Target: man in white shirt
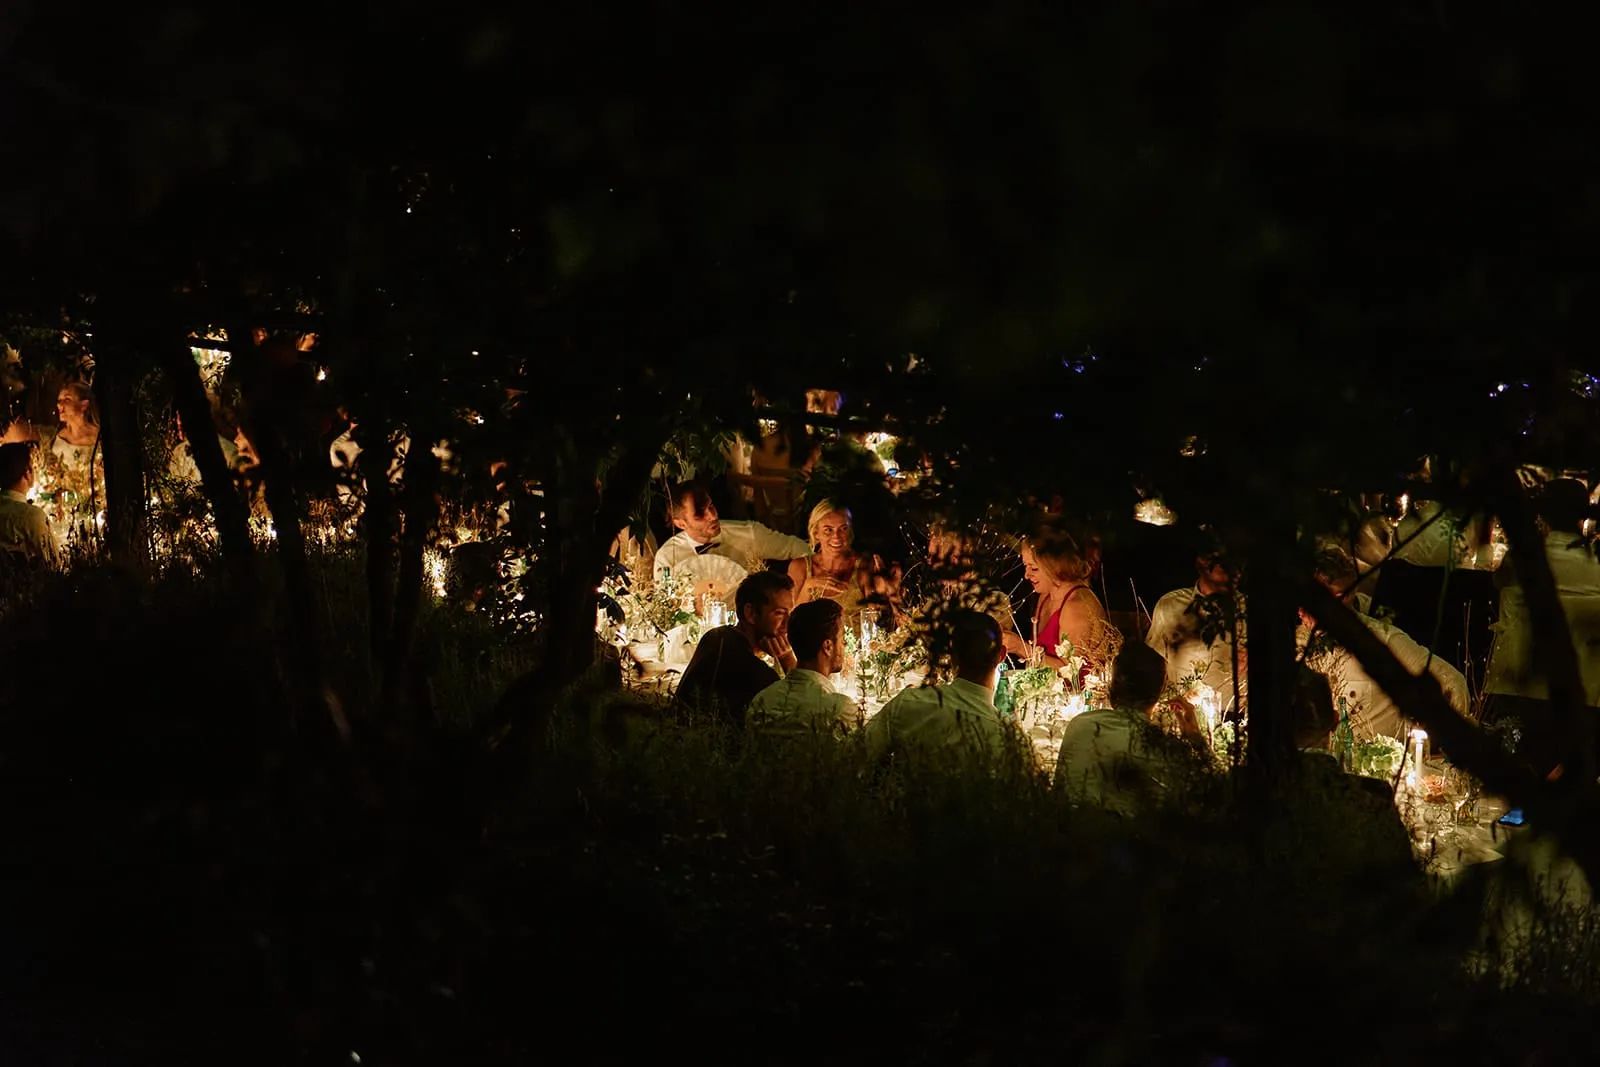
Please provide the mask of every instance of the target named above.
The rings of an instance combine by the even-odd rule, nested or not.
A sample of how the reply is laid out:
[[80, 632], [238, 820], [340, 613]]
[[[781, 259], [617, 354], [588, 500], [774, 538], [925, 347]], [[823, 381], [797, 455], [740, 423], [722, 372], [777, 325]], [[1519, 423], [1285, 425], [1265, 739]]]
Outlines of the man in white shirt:
[[29, 566], [57, 567], [61, 563], [59, 547], [50, 529], [44, 512], [27, 500], [27, 494], [34, 484], [31, 445], [19, 442], [0, 445], [0, 551], [8, 562]]
[[1077, 802], [1125, 815], [1134, 814], [1141, 806], [1158, 798], [1170, 784], [1173, 771], [1167, 758], [1167, 740], [1150, 721], [1149, 714], [1165, 687], [1166, 664], [1150, 647], [1126, 641], [1113, 664], [1108, 695], [1111, 708], [1086, 710], [1072, 719], [1064, 729], [1055, 771], [1055, 783]]
[[859, 724], [861, 710], [847, 695], [836, 692], [830, 680], [844, 665], [843, 609], [836, 600], [822, 599], [794, 607], [788, 618], [788, 638], [798, 664], [785, 677], [762, 690], [749, 705], [749, 722], [760, 732], [775, 736], [836, 736]]
[[[670, 517], [677, 532], [660, 546], [655, 555], [653, 573], [658, 582], [668, 573], [689, 580], [696, 594], [708, 592], [726, 601], [730, 598], [744, 576], [765, 566], [766, 561], [809, 557], [811, 549], [802, 539], [777, 532], [757, 522], [736, 520], [722, 521], [706, 487], [694, 480], [674, 487], [669, 502]], [[738, 569], [731, 571], [723, 561], [731, 561]]]
[[[1354, 591], [1360, 577], [1355, 561], [1343, 549], [1330, 546], [1317, 553], [1316, 579], [1354, 610], [1360, 618], [1412, 675], [1421, 675], [1425, 670], [1436, 679], [1453, 709], [1464, 716], [1469, 710], [1470, 698], [1466, 681], [1461, 672], [1388, 622], [1366, 615], [1366, 598]], [[1341, 697], [1346, 701], [1356, 735], [1363, 738], [1384, 735], [1404, 740], [1408, 729], [1395, 702], [1382, 690], [1347, 651], [1337, 646], [1330, 649], [1313, 649], [1307, 657], [1307, 665], [1328, 679], [1336, 708]], [[1302, 645], [1310, 639], [1311, 627], [1302, 627]], [[1314, 626], [1315, 620], [1307, 614], [1306, 621]]]
[[889, 759], [946, 759], [958, 766], [989, 765], [1011, 753], [1023, 761], [1030, 760], [1016, 731], [1002, 720], [993, 702], [997, 668], [1006, 655], [999, 625], [990, 615], [964, 608], [952, 614], [952, 652], [958, 676], [946, 685], [906, 689], [889, 701], [867, 725], [863, 734], [869, 758], [875, 763]]
[[[1200, 609], [1196, 602], [1203, 597], [1233, 595], [1237, 620], [1241, 631], [1244, 623], [1244, 601], [1235, 591], [1236, 576], [1219, 544], [1202, 542], [1195, 559], [1197, 580], [1195, 587], [1176, 590], [1161, 597], [1153, 609], [1146, 643], [1164, 658], [1166, 665], [1167, 682], [1172, 685], [1199, 675], [1199, 684], [1215, 691], [1218, 710], [1229, 708], [1234, 701], [1234, 651], [1231, 634], [1225, 629], [1208, 642], [1203, 635]], [[1244, 654], [1240, 647], [1241, 693], [1243, 685]]]

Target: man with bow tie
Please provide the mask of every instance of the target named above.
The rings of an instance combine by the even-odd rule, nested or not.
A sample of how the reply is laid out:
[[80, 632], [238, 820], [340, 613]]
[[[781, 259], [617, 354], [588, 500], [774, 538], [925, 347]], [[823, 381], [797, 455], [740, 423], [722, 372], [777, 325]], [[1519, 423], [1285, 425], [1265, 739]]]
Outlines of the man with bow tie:
[[[669, 501], [669, 515], [677, 532], [660, 546], [654, 561], [654, 576], [659, 582], [669, 570], [675, 576], [690, 581], [696, 593], [709, 592], [727, 600], [744, 576], [768, 560], [786, 560], [810, 556], [810, 547], [799, 538], [777, 532], [757, 522], [737, 520], [722, 521], [705, 485], [698, 481], [689, 481], [672, 488]], [[731, 560], [739, 569], [734, 575], [721, 560]], [[704, 589], [708, 582], [725, 588]], [[708, 561], [718, 560], [714, 568]]]

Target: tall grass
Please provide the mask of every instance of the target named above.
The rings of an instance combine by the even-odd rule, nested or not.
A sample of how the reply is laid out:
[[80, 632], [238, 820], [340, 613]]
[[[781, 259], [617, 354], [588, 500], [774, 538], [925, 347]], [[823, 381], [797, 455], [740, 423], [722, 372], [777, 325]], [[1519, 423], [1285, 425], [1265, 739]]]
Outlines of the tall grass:
[[[384, 734], [381, 749], [352, 753], [308, 744], [288, 726], [286, 689], [258, 642], [229, 628], [236, 609], [205, 574], [152, 586], [88, 573], [0, 622], [14, 679], [0, 703], [0, 809], [14, 866], [12, 921], [0, 957], [0, 1044], [60, 1051], [59, 1062], [264, 1062], [461, 1063], [615, 1063], [672, 1055], [712, 1063], [1369, 1063], [1558, 1061], [1585, 1045], [1600, 978], [1588, 908], [1530, 905], [1519, 949], [1482, 939], [1482, 884], [1440, 893], [1408, 864], [1383, 863], [1327, 798], [1290, 793], [1258, 796], [1223, 778], [1199, 777], [1132, 819], [1076, 808], [1025, 765], [1002, 766], [990, 777], [870, 765], [852, 743], [780, 744], [740, 735], [590, 681], [551, 719], [549, 733], [488, 763], [461, 727], [529, 649], [507, 646], [473, 621], [434, 614], [424, 630], [439, 713]], [[338, 649], [364, 650], [355, 568], [332, 561], [322, 589]]]

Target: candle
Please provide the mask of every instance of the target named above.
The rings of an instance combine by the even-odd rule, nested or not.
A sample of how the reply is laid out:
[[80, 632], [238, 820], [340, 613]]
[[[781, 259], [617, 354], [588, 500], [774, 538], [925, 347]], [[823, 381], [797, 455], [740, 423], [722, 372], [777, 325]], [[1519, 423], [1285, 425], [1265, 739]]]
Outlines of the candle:
[[1424, 729], [1416, 728], [1410, 731], [1410, 738], [1412, 742], [1412, 769], [1407, 776], [1407, 784], [1414, 786], [1419, 782], [1423, 763], [1425, 743], [1428, 735]]
[[1214, 689], [1208, 686], [1201, 691], [1198, 703], [1202, 726], [1205, 730], [1208, 738], [1214, 735], [1217, 723], [1218, 712], [1217, 699]]

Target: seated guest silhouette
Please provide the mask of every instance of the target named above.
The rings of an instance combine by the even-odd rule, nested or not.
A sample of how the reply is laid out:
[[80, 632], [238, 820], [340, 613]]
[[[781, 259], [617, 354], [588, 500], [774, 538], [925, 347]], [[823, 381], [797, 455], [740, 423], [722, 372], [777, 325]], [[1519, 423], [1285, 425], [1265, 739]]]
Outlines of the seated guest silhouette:
[[861, 712], [854, 700], [834, 689], [830, 678], [844, 667], [844, 611], [836, 600], [823, 599], [796, 606], [789, 616], [788, 637], [798, 664], [785, 677], [762, 690], [749, 706], [749, 721], [760, 731], [769, 735], [839, 735], [858, 723]]
[[892, 698], [866, 726], [864, 736], [870, 758], [877, 762], [891, 758], [912, 762], [942, 759], [966, 768], [990, 765], [1007, 754], [1022, 753], [1021, 740], [1012, 727], [1002, 721], [993, 703], [997, 669], [1006, 654], [999, 625], [990, 615], [966, 608], [953, 613], [951, 624], [951, 652], [957, 675], [949, 684], [907, 689]]
[[769, 653], [785, 671], [793, 670], [798, 662], [786, 636], [793, 584], [785, 575], [764, 571], [747, 577], [738, 587], [735, 600], [738, 624], [715, 628], [703, 635], [681, 679], [676, 693], [680, 702], [705, 711], [715, 710], [729, 725], [742, 725], [746, 709], [757, 694], [779, 680], [777, 672], [758, 657], [758, 650]]
[[0, 564], [12, 569], [42, 565], [52, 567], [60, 565], [60, 552], [43, 511], [27, 500], [27, 493], [33, 485], [32, 446], [26, 443], [0, 444], [0, 558]]
[[1125, 642], [1114, 661], [1108, 695], [1111, 708], [1086, 710], [1072, 719], [1064, 729], [1056, 769], [1056, 783], [1078, 802], [1129, 815], [1159, 796], [1170, 783], [1169, 752], [1173, 743], [1151, 722], [1150, 715], [1166, 684], [1166, 663], [1158, 652], [1141, 643]]

